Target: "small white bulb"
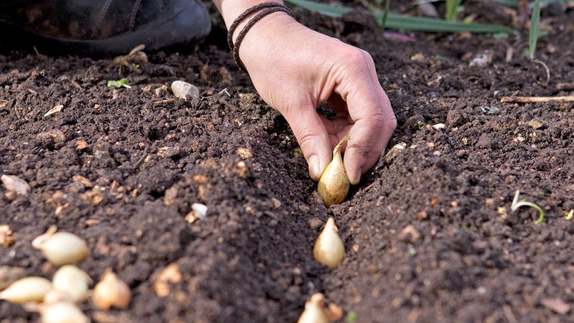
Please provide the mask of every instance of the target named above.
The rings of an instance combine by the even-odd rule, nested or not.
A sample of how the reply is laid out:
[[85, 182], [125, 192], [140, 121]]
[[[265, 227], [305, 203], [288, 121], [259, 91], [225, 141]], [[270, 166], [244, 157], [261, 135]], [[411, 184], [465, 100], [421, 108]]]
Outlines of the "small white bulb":
[[65, 232], [57, 232], [46, 236], [42, 235], [33, 241], [33, 247], [40, 250], [49, 262], [57, 266], [61, 266], [80, 262], [86, 258], [89, 254], [89, 250], [85, 241], [79, 237], [71, 233]]
[[330, 320], [326, 312], [324, 300], [324, 296], [320, 293], [315, 293], [317, 294], [312, 295], [310, 299], [306, 302], [304, 310], [299, 319], [297, 323], [329, 323]]
[[87, 273], [72, 265], [67, 265], [58, 269], [54, 275], [52, 281], [54, 288], [65, 292], [69, 294], [75, 303], [82, 303], [86, 298], [91, 280]]
[[102, 276], [101, 280], [95, 285], [93, 292], [93, 299], [94, 305], [98, 308], [106, 310], [113, 306], [119, 308], [127, 308], [129, 305], [131, 297], [131, 292], [127, 284], [118, 278], [117, 275], [108, 269]]
[[74, 304], [69, 302], [56, 302], [45, 306], [40, 310], [41, 316], [41, 323], [89, 323], [90, 321], [88, 317]]
[[52, 303], [63, 302], [68, 302], [73, 303], [73, 300], [70, 294], [64, 291], [53, 288], [46, 293], [46, 294], [43, 300], [43, 305], [54, 304]]
[[0, 300], [5, 300], [12, 303], [21, 304], [29, 302], [41, 302], [46, 294], [52, 287], [52, 283], [48, 280], [42, 277], [30, 276], [32, 277], [26, 277], [16, 281], [6, 288], [4, 291], [0, 292]]
[[343, 260], [345, 256], [345, 250], [343, 242], [338, 234], [338, 230], [332, 217], [328, 219], [328, 220], [323, 230], [317, 239], [314, 246], [313, 253], [316, 260], [321, 263], [331, 268], [336, 268]]

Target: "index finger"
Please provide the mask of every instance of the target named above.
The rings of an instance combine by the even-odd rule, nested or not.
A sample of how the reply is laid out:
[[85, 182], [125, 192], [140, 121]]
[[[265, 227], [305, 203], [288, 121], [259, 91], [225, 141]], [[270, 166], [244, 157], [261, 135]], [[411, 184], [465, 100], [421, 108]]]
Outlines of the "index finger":
[[357, 184], [360, 180], [361, 174], [365, 172], [375, 164], [384, 148], [387, 144], [396, 126], [396, 119], [389, 100], [378, 81], [373, 63], [369, 55], [370, 63], [367, 59], [365, 68], [362, 72], [361, 82], [356, 82], [351, 89], [343, 87], [341, 95], [347, 103], [350, 120], [353, 124], [349, 132], [351, 138], [345, 151], [344, 162], [351, 184]]

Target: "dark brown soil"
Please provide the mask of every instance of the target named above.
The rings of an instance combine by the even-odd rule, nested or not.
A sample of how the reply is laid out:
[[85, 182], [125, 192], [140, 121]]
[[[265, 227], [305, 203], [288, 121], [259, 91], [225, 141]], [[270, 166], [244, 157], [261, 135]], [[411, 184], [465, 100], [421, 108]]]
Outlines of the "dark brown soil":
[[[297, 18], [304, 24], [370, 51], [377, 65], [379, 77], [394, 106], [399, 126], [389, 146], [405, 142], [406, 148], [393, 159], [379, 162], [353, 190], [345, 203], [328, 208], [323, 205], [286, 121], [259, 98], [246, 76], [235, 67], [224, 41], [221, 21], [215, 24], [212, 35], [199, 47], [176, 53], [149, 53], [149, 62], [120, 75], [111, 60], [95, 60], [70, 56], [46, 57], [27, 48], [0, 47], [0, 174], [16, 175], [32, 186], [30, 195], [13, 197], [0, 187], [0, 225], [7, 224], [17, 237], [13, 246], [0, 246], [0, 266], [22, 267], [28, 275], [52, 276], [55, 270], [30, 243], [51, 225], [85, 238], [92, 255], [79, 265], [96, 281], [109, 266], [129, 284], [134, 297], [128, 310], [97, 311], [88, 303], [81, 307], [96, 322], [296, 322], [308, 297], [319, 291], [359, 322], [574, 322], [574, 237], [574, 221], [564, 218], [574, 207], [574, 104], [554, 102], [530, 104], [500, 103], [503, 95], [554, 96], [574, 94], [562, 84], [574, 82], [574, 9], [555, 6], [544, 10], [542, 24], [550, 33], [540, 40], [536, 57], [547, 64], [551, 73], [548, 85], [543, 67], [520, 55], [527, 44], [527, 30], [503, 40], [487, 35], [409, 33], [416, 41], [408, 42], [389, 39], [363, 19], [330, 19], [296, 9]], [[347, 250], [345, 262], [332, 271], [313, 261], [312, 245], [327, 217], [334, 216]], [[197, 105], [174, 98], [170, 90], [161, 89], [179, 78], [199, 86], [203, 100]], [[38, 315], [19, 306], [0, 301], [0, 323], [37, 321]], [[177, 266], [182, 278], [170, 284], [169, 296], [159, 297], [153, 288], [158, 276], [170, 263]], [[481, 3], [466, 6], [466, 11], [477, 13], [476, 20], [509, 24], [511, 17]], [[526, 207], [510, 210], [515, 191], [546, 210], [546, 220], [537, 225], [538, 211]], [[208, 216], [189, 224], [184, 220], [194, 202], [208, 205]], [[486, 50], [493, 51], [493, 60], [485, 67], [468, 66], [473, 56]], [[107, 81], [126, 77], [132, 89], [106, 87]], [[63, 111], [46, 117], [45, 112], [60, 104]], [[431, 126], [442, 123], [447, 126], [437, 131]], [[515, 55], [505, 60], [510, 47]]]

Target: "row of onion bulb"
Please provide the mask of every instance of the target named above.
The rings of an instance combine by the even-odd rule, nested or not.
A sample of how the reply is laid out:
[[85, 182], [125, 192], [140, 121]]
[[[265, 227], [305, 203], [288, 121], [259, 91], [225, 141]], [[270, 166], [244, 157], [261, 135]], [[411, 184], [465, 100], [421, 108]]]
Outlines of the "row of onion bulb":
[[[330, 164], [326, 168], [321, 177], [318, 184], [318, 192], [328, 207], [334, 204], [342, 203], [345, 199], [348, 193], [350, 186], [350, 182], [343, 163], [341, 152], [341, 146], [351, 138], [346, 135], [336, 146], [333, 151], [333, 158]], [[333, 269], [337, 267], [343, 260], [345, 256], [345, 251], [344, 244], [338, 233], [338, 229], [334, 222], [334, 218], [330, 217], [327, 221], [323, 229], [314, 244], [313, 253], [315, 260]], [[315, 293], [306, 301], [305, 308], [297, 323], [327, 323], [339, 319], [342, 315], [342, 311], [335, 305], [326, 306], [324, 294], [319, 293]]]
[[110, 269], [106, 270], [99, 281], [90, 293], [89, 286], [93, 283], [89, 275], [73, 264], [83, 261], [89, 254], [89, 250], [84, 240], [74, 234], [66, 232], [56, 232], [55, 227], [51, 227], [46, 233], [36, 238], [32, 243], [33, 247], [40, 250], [47, 260], [54, 265], [61, 266], [54, 274], [51, 281], [46, 278], [38, 276], [33, 276], [22, 278], [12, 283], [0, 293], [0, 300], [5, 300], [17, 304], [26, 304], [28, 309], [38, 311], [41, 323], [86, 323], [90, 322], [89, 318], [81, 311], [78, 305], [86, 301], [91, 293], [91, 301], [96, 308], [106, 310], [112, 307], [125, 308], [129, 306], [131, 295], [128, 285], [124, 282]]

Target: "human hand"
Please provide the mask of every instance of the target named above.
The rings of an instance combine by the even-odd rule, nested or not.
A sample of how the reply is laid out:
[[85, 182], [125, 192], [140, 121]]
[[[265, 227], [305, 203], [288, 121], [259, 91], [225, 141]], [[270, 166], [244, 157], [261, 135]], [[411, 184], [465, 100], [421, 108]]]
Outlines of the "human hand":
[[[357, 184], [360, 180], [361, 174], [370, 169], [377, 161], [383, 149], [388, 142], [396, 126], [396, 120], [389, 101], [378, 80], [374, 64], [370, 55], [364, 51], [335, 39], [308, 29], [284, 13], [274, 13], [257, 22], [243, 40], [239, 54], [252, 79], [253, 84], [262, 98], [285, 117], [298, 141], [309, 166], [309, 174], [314, 180], [318, 180], [332, 158], [332, 149], [345, 135], [350, 134], [351, 139], [345, 149], [344, 162], [351, 184]], [[336, 113], [335, 119], [329, 120], [316, 112], [316, 107], [327, 101]]]

